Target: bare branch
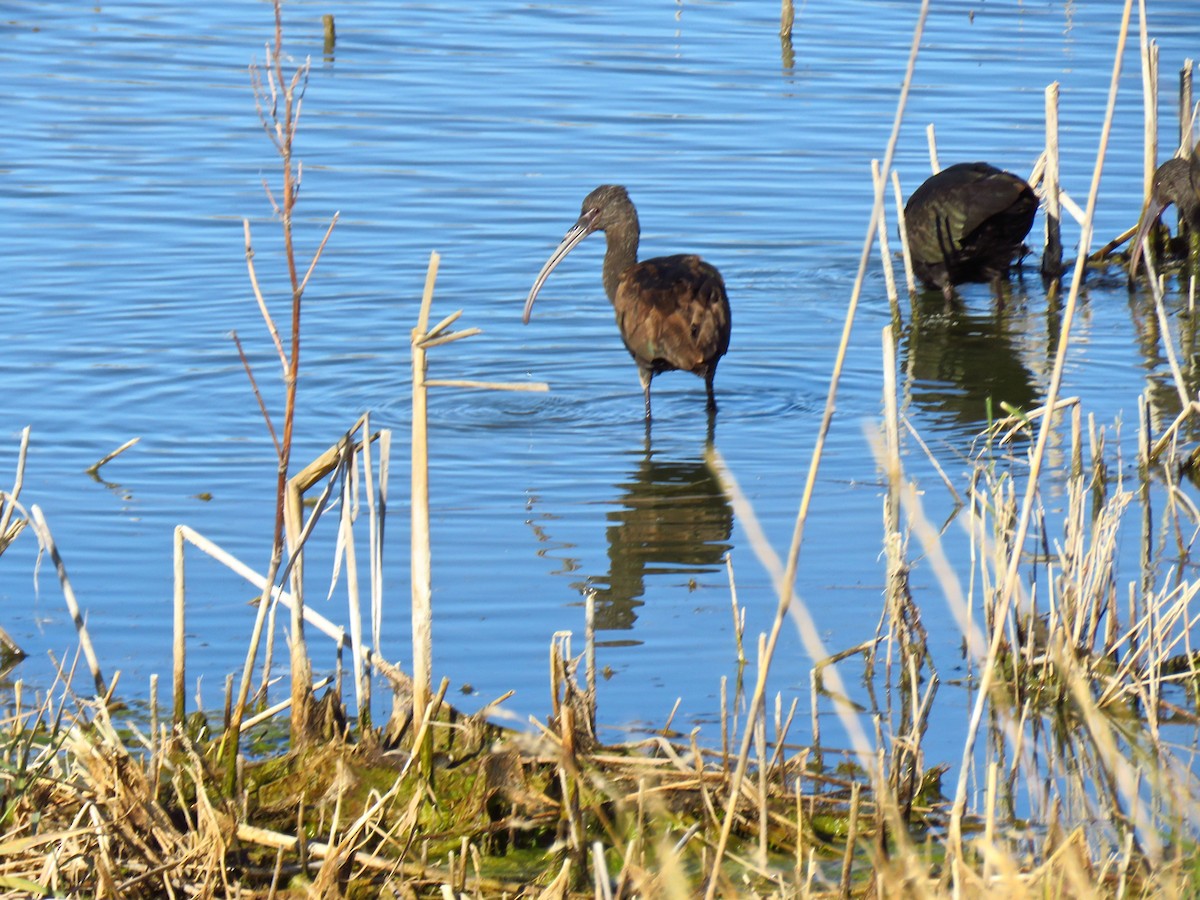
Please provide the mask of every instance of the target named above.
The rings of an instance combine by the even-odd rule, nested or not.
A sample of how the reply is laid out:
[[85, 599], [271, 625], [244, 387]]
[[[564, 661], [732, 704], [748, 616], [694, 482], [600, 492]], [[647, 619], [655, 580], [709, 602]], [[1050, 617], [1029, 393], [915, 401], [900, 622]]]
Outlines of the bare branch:
[[245, 250], [249, 274], [254, 294], [277, 350], [286, 376], [289, 369], [289, 364], [278, 331], [266, 305], [258, 281], [253, 261], [254, 254], [252, 249], [250, 224], [248, 219], [244, 219]]
[[251, 384], [253, 391], [276, 449], [277, 456], [281, 455], [281, 447], [269, 413], [253, 374], [252, 369], [236, 331], [232, 331], [231, 336], [236, 346], [239, 355]]
[[335, 213], [328, 227], [326, 232], [314, 254], [312, 259], [299, 287], [300, 293], [303, 293], [310, 278], [319, 260], [325, 246], [331, 234], [339, 219], [340, 211]]

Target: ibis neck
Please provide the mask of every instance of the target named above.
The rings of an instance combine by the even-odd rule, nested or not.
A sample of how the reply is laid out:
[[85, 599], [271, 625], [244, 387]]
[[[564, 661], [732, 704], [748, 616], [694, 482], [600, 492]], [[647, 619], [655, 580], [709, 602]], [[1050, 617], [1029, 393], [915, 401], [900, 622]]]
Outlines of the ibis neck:
[[610, 301], [615, 301], [617, 288], [622, 274], [637, 262], [637, 253], [639, 238], [639, 227], [635, 219], [632, 223], [624, 222], [617, 226], [610, 226], [605, 231], [607, 248], [603, 263], [602, 277], [605, 291]]

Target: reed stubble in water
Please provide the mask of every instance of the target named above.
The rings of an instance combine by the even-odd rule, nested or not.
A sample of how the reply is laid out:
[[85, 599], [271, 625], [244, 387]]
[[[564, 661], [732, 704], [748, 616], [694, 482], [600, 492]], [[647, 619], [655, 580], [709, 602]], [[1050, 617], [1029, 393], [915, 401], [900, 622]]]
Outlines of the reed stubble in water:
[[[1029, 607], [1008, 600], [1006, 574], [1015, 559], [1025, 583], [1029, 559], [1013, 525], [1028, 513], [1034, 523], [1054, 520], [1044, 506], [1023, 510], [1010, 477], [1025, 461], [1011, 458], [1006, 472], [996, 451], [980, 458], [967, 492], [981, 582], [990, 585], [985, 616], [960, 607], [976, 676], [995, 670], [984, 748], [1014, 749], [1013, 730], [1030, 727], [1039, 769], [1020, 753], [985, 759], [983, 798], [953, 812], [981, 829], [960, 846], [914, 847], [899, 819], [940, 842], [950, 815], [926, 781], [900, 789], [898, 753], [918, 753], [922, 734], [890, 729], [886, 710], [870, 710], [875, 738], [855, 747], [843, 772], [812, 768], [817, 747], [787, 756], [787, 727], [777, 698], [774, 741], [767, 740], [765, 687], [756, 686], [742, 727], [757, 764], [717, 759], [696, 744], [658, 735], [617, 748], [588, 747], [575, 704], [561, 701], [556, 721], [521, 734], [502, 733], [466, 719], [440, 720], [446, 682], [433, 694], [411, 743], [394, 748], [360, 719], [357, 746], [342, 735], [302, 757], [286, 778], [307, 774], [299, 792], [270, 808], [265, 798], [286, 794], [268, 767], [245, 762], [241, 790], [227, 803], [210, 746], [185, 733], [177, 743], [155, 740], [143, 754], [112, 726], [106, 706], [78, 711], [87, 728], [59, 727], [54, 707], [17, 711], [9, 745], [26, 749], [6, 797], [22, 836], [5, 863], [6, 889], [57, 890], [136, 897], [209, 890], [217, 882], [270, 895], [293, 876], [309, 880], [313, 892], [517, 894], [536, 879], [549, 891], [597, 896], [684, 896], [697, 891], [699, 871], [712, 892], [808, 897], [832, 888], [849, 895], [897, 884], [923, 896], [1096, 891], [1186, 894], [1193, 885], [1187, 847], [1155, 847], [1154, 837], [1196, 819], [1190, 773], [1170, 757], [1159, 716], [1172, 651], [1184, 645], [1196, 582], [1146, 579], [1132, 595], [1133, 613], [1117, 626], [1115, 535], [1138, 493], [1101, 477], [1102, 429], [1092, 428], [1092, 470], [1083, 467], [1082, 427], [1073, 408], [1069, 487], [1060, 558], [1037, 570], [1048, 583], [1047, 629], [1030, 626]], [[888, 507], [884, 536], [897, 575], [906, 563], [899, 549], [901, 510], [934, 565], [946, 557], [937, 529], [922, 520], [919, 492], [902, 474], [898, 413], [886, 415], [888, 490], [899, 502]], [[1048, 827], [1035, 848], [1005, 830], [1014, 791], [1007, 774], [1054, 790], [1037, 809], [1040, 823], [1103, 822], [1116, 838], [1100, 848], [1104, 828], [1084, 842], [1066, 828]], [[1121, 754], [1133, 705], [1151, 711], [1145, 748], [1160, 808], [1141, 809]], [[924, 672], [899, 616], [885, 639], [904, 663], [884, 668], [889, 685], [912, 692], [916, 723], [931, 696], [914, 689]], [[563, 639], [552, 671], [562, 699], [593, 691], [574, 686], [570, 643]], [[534, 848], [538, 860], [515, 876], [489, 872], [490, 857], [505, 836], [509, 874], [523, 846]], [[1029, 716], [1060, 715], [1075, 752], [1062, 755]], [[1044, 415], [1027, 414], [1004, 427], [1050, 429], [1064, 402], [1050, 398]], [[444, 742], [427, 768], [415, 751], [431, 733], [471, 744], [465, 753]], [[829, 672], [864, 653], [861, 646], [820, 658]], [[758, 645], [758, 671], [767, 670], [779, 624]], [[1182, 534], [1193, 514], [1178, 496], [1168, 510]], [[97, 815], [102, 822], [133, 823], [133, 828], [76, 828], [81, 817]], [[753, 512], [740, 496], [739, 519], [755, 541]], [[790, 582], [780, 588], [779, 623], [792, 603]], [[437, 326], [421, 333], [425, 349], [443, 337]], [[347, 446], [338, 442], [331, 457], [345, 468]], [[895, 580], [890, 598], [903, 605], [902, 580]], [[370, 452], [369, 426], [365, 428], [356, 452]], [[849, 714], [830, 678], [838, 714]], [[315, 513], [301, 526], [301, 537], [316, 525]], [[796, 572], [775, 560], [771, 574]], [[1079, 634], [1097, 642], [1081, 653]], [[1124, 733], [1108, 714], [1120, 710]], [[280, 596], [265, 578], [264, 595]], [[1005, 527], [987, 527], [995, 514]]]

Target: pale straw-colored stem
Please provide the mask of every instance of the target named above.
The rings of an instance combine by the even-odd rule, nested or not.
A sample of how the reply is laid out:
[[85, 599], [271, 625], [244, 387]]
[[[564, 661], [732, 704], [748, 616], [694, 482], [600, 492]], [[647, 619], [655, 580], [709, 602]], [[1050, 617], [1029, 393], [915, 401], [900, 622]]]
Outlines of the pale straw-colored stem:
[[1143, 161], [1144, 197], [1148, 197], [1151, 191], [1154, 173], [1157, 167], [1157, 146], [1158, 62], [1158, 49], [1156, 44], [1149, 39], [1145, 0], [1138, 0], [1139, 26], [1139, 54], [1141, 69], [1143, 96], [1143, 114], [1144, 134]]
[[427, 429], [428, 425], [426, 377], [427, 365], [424, 341], [440, 258], [435, 251], [430, 257], [417, 324], [412, 333], [412, 413], [411, 488], [411, 600], [413, 687], [413, 710], [415, 730], [420, 731], [424, 725], [423, 718], [432, 688], [431, 559]]
[[[1092, 238], [1094, 213], [1115, 109], [1124, 50], [1129, 28], [1132, 0], [1126, 0], [1113, 65], [1105, 118], [1098, 146], [1085, 219], [1083, 223], [1071, 286], [1062, 315], [1060, 335], [1044, 406], [1053, 410], [1060, 391], [1073, 321], [1083, 283], [1087, 257]], [[956, 867], [962, 859], [962, 817], [966, 803], [967, 777], [985, 707], [989, 698], [1004, 628], [995, 627], [986, 660], [980, 669], [980, 682], [964, 748], [949, 826], [947, 847]], [[1041, 471], [1054, 420], [1051, 414], [1042, 419], [1030, 460], [1026, 487], [1012, 543], [1012, 550], [1000, 588], [994, 620], [998, 624], [1007, 618], [1018, 583], [1018, 571], [1023, 548], [1029, 529]]]
[[134, 437], [104, 456], [89, 467], [85, 472], [98, 478], [99, 469], [107, 463], [135, 445], [140, 441], [140, 437]]
[[94, 680], [97, 696], [103, 697], [108, 693], [97, 656], [95, 652], [73, 588], [68, 577], [66, 568], [40, 506], [34, 503], [30, 508], [33, 525], [41, 543], [55, 565], [69, 613], [75, 625], [81, 647]]
[[[880, 210], [878, 225], [878, 239], [887, 295], [895, 320], [899, 322], [899, 297], [897, 291], [894, 264], [889, 247], [887, 232], [886, 203]], [[871, 164], [872, 176], [877, 191], [881, 194], [885, 192], [881, 183], [882, 177], [877, 159], [872, 159]]]
[[[713, 900], [720, 880], [718, 876], [728, 843], [737, 802], [748, 763], [755, 718], [762, 714], [767, 677], [783, 622], [789, 611], [804, 623], [799, 635], [813, 660], [827, 657], [817, 628], [805, 605], [795, 602], [794, 587], [803, 535], [825, 443], [836, 405], [837, 391], [882, 209], [884, 188], [893, 158], [930, 1], [923, 0], [915, 27], [906, 72], [899, 96], [892, 130], [882, 166], [883, 177], [876, 183], [874, 202], [863, 243], [857, 275], [847, 310], [820, 426], [818, 430], [783, 576], [777, 585], [779, 601], [749, 707], [737, 764], [731, 780], [729, 796], [706, 887], [705, 900]], [[838, 702], [836, 708], [863, 766], [872, 773], [872, 782], [878, 782], [878, 775], [868, 739], [852, 709]], [[828, 675], [838, 692], [847, 696], [835, 667], [831, 666]]]
[[900, 238], [907, 287], [910, 295], [915, 294], [917, 287], [908, 240], [904, 208], [905, 204], [898, 172], [893, 169], [891, 173], [891, 178], [894, 191], [897, 215], [897, 226]]

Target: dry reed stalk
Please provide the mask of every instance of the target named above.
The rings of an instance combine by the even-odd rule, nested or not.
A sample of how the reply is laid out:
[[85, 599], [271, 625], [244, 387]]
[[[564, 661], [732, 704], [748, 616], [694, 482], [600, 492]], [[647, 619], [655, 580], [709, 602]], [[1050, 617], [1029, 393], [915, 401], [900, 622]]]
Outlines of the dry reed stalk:
[[[264, 576], [256, 572], [243, 562], [204, 536], [188, 526], [181, 525], [176, 527], [183, 539], [243, 578], [260, 591], [266, 591], [269, 585]], [[346, 639], [345, 630], [314, 610], [306, 607], [303, 612], [307, 622], [336, 642]], [[269, 593], [272, 600], [290, 610], [295, 603], [289, 592], [278, 586], [271, 586]]]
[[[1109, 809], [1093, 812], [1086, 808], [1095, 791], [1088, 783], [1075, 788], [1080, 776], [1086, 777], [1087, 767], [1071, 766], [1071, 771], [1037, 775], [1038, 779], [1067, 778], [1068, 787], [1084, 808], [1072, 818], [1123, 820], [1131, 804], [1138, 805], [1136, 781], [1125, 759], [1112, 759], [1113, 740], [1101, 732], [1112, 726], [1098, 713], [1111, 699], [1104, 691], [1127, 690], [1147, 707], [1153, 757], [1146, 772], [1163, 772], [1164, 786], [1155, 788], [1154, 797], [1171, 798], [1173, 808], [1188, 809], [1184, 817], [1194, 816], [1189, 799], [1178, 805], [1174, 798], [1188, 798], [1188, 788], [1174, 779], [1175, 767], [1154, 739], [1156, 711], [1148, 707], [1159, 702], [1162, 663], [1195, 624], [1186, 622], [1189, 598], [1200, 589], [1200, 583], [1163, 593], [1146, 592], [1145, 612], [1135, 615], [1133, 628], [1117, 642], [1106, 638], [1106, 657], [1119, 666], [1115, 672], [1101, 657], [1080, 656], [1073, 648], [1090, 647], [1098, 637], [1098, 609], [1110, 610], [1112, 572], [1115, 566], [1116, 523], [1131, 493], [1117, 489], [1091, 527], [1089, 547], [1083, 546], [1087, 494], [1084, 472], [1075, 447], [1071, 455], [1066, 547], [1057, 549], [1063, 573], [1051, 576], [1051, 601], [1047, 640], [1039, 645], [1039, 658], [1029, 657], [1031, 664], [1053, 663], [1053, 671], [1063, 674], [1073, 693], [1086, 692], [1097, 716], [1085, 733], [1089, 744], [1073, 753], [1077, 759], [1088, 753], [1106, 775], [1100, 797]], [[1147, 810], [1135, 816], [1139, 835], [1146, 827], [1160, 831], [1168, 817], [1160, 810]], [[1052, 667], [1044, 667], [1038, 689], [1044, 692], [1052, 685], [1046, 678]], [[1045, 759], [1060, 759], [1060, 749], [1047, 747]], [[1062, 600], [1056, 600], [1052, 589], [1058, 584], [1063, 590]], [[1126, 643], [1131, 651], [1120, 660], [1115, 657]], [[1094, 703], [1090, 698], [1094, 684], [1102, 688]], [[1077, 415], [1073, 433], [1078, 445], [1080, 432]], [[1093, 448], [1100, 444], [1093, 434]], [[1153, 564], [1143, 558], [1143, 567]]]
[[733, 624], [733, 630], [737, 655], [736, 660], [740, 667], [746, 662], [743, 643], [745, 624], [745, 609], [739, 609], [736, 584], [732, 563], [731, 554], [725, 553], [725, 560], [729, 583]]
[[1153, 175], [1157, 167], [1157, 138], [1158, 128], [1157, 115], [1158, 93], [1158, 48], [1156, 43], [1149, 39], [1146, 12], [1145, 0], [1138, 0], [1139, 24], [1139, 54], [1142, 78], [1144, 139], [1143, 152], [1143, 197], [1150, 196], [1153, 180]]
[[585, 697], [588, 729], [594, 736], [597, 732], [597, 681], [595, 627], [595, 591], [589, 588], [585, 601], [585, 650], [586, 684]]
[[1062, 273], [1061, 211], [1059, 177], [1059, 130], [1058, 115], [1059, 83], [1055, 82], [1047, 86], [1045, 93], [1046, 144], [1045, 157], [1045, 168], [1042, 183], [1045, 202], [1045, 243], [1041, 267], [1043, 277], [1057, 282]]
[[[269, 600], [265, 605], [260, 601], [237, 701], [231, 720], [231, 728], [238, 731], [249, 696], [250, 675], [261, 639], [266, 611], [275, 609], [273, 601], [280, 602], [294, 614], [298, 609], [305, 620], [336, 641], [345, 642], [345, 631], [311, 609], [297, 602], [294, 596], [282, 590], [213, 543], [186, 526], [179, 526], [176, 532], [176, 642], [174, 696], [177, 721], [182, 721], [184, 685], [182, 633], [184, 613], [183, 594], [185, 584], [182, 549], [183, 541], [190, 542], [256, 586]], [[288, 482], [289, 509], [300, 510], [302, 492], [335, 469], [339, 462], [346, 463], [346, 456], [370, 442], [370, 435], [365, 432], [362, 443], [354, 444], [349, 438], [356, 430], [365, 429], [366, 419], [361, 417], [346, 438], [323, 453]], [[333, 484], [331, 479], [327, 484], [311, 515], [300, 529], [293, 520], [293, 532], [300, 531], [294, 543], [298, 549], [307, 541], [326, 504]], [[355, 672], [364, 673], [372, 664], [388, 675], [390, 668], [381, 658], [370, 656], [363, 648], [362, 655], [355, 655], [359, 665]], [[299, 557], [294, 553], [282, 575], [285, 580]], [[263, 695], [269, 674], [269, 668], [264, 668]], [[351, 647], [361, 647], [361, 641], [356, 639]], [[381, 466], [387, 457], [381, 456]], [[269, 665], [269, 656], [263, 665]]]
[[[895, 323], [899, 323], [900, 319], [899, 297], [896, 286], [894, 263], [889, 247], [887, 234], [886, 203], [880, 209], [878, 225], [878, 237], [880, 255], [885, 281], [886, 292]], [[872, 159], [871, 164], [872, 177], [878, 194], [882, 196], [886, 191], [881, 183], [882, 179], [878, 159]]]
[[120, 455], [140, 441], [140, 437], [134, 437], [126, 442], [91, 465], [84, 471], [98, 481], [99, 479], [99, 472], [100, 468], [113, 459]]
[[411, 504], [411, 606], [414, 690], [413, 695], [414, 726], [419, 730], [425, 723], [416, 716], [426, 707], [432, 683], [432, 662], [431, 555], [428, 469], [427, 396], [424, 384], [427, 368], [424, 348], [421, 344], [425, 334], [440, 257], [436, 252], [431, 254], [417, 324], [412, 333], [412, 399]]
[[1162, 283], [1155, 270], [1149, 246], [1149, 236], [1143, 238], [1143, 254], [1148, 283], [1151, 287], [1161, 342], [1173, 376], [1182, 409], [1188, 409], [1191, 403], [1187, 383], [1183, 376], [1174, 347], [1174, 341], [1164, 305], [1164, 295]]
[[[241, 725], [241, 731], [244, 732], [264, 722], [268, 721], [291, 706], [291, 698], [289, 697], [244, 720]], [[327, 676], [326, 678], [314, 683], [313, 688], [314, 693], [320, 691], [335, 681], [334, 676]]]
[[16, 537], [24, 527], [28, 517], [19, 519], [13, 525], [11, 516], [18, 507], [18, 502], [23, 483], [24, 473], [31, 430], [31, 426], [25, 426], [22, 431], [13, 486], [9, 493], [0, 492], [0, 555]]
[[798, 697], [793, 697], [788, 714], [781, 724], [778, 720], [778, 702], [781, 696], [777, 694], [777, 714], [775, 750], [769, 765], [769, 770], [779, 770], [783, 764], [783, 755], [786, 749], [786, 740], [798, 708]]
[[172, 708], [174, 726], [181, 726], [186, 714], [186, 592], [184, 550], [184, 526], [176, 526], [173, 533], [173, 700]]
[[793, 28], [795, 15], [793, 0], [782, 0], [781, 13], [780, 37], [790, 40]]
[[901, 244], [901, 248], [907, 288], [911, 298], [916, 294], [917, 286], [912, 264], [911, 252], [908, 241], [906, 222], [904, 211], [905, 204], [898, 172], [893, 168], [891, 175], [896, 207], [897, 227]]
[[411, 538], [411, 602], [413, 657], [413, 704], [414, 722], [419, 728], [432, 686], [432, 588], [428, 459], [428, 412], [427, 391], [429, 387], [462, 387], [476, 389], [528, 391], [546, 391], [549, 387], [543, 383], [509, 383], [427, 378], [427, 350], [478, 334], [481, 329], [469, 328], [451, 332], [446, 331], [461, 315], [461, 309], [446, 317], [430, 329], [428, 323], [440, 257], [435, 251], [430, 257], [416, 325], [411, 332], [412, 375]]
[[[928, 658], [925, 633], [920, 620], [920, 613], [909, 591], [909, 567], [905, 558], [906, 542], [900, 531], [900, 489], [902, 476], [897, 403], [895, 344], [891, 326], [885, 326], [881, 333], [883, 382], [884, 422], [882, 447], [876, 449], [876, 458], [884, 472], [887, 486], [884, 502], [884, 540], [886, 560], [885, 610], [881, 618], [888, 621], [889, 631], [886, 684], [892, 685], [891, 645], [898, 641], [900, 653], [902, 712], [900, 727], [903, 737], [894, 741], [888, 786], [907, 817], [918, 776], [923, 719], [918, 710], [917, 672]], [[936, 681], [936, 673], [931, 673], [929, 701]], [[891, 693], [889, 686], [888, 699], [890, 707]]]
[[[376, 654], [380, 653], [380, 636], [382, 621], [382, 543], [381, 532], [384, 524], [380, 517], [381, 508], [386, 508], [382, 502], [377, 503], [375, 489], [375, 477], [372, 465], [370, 442], [366, 442], [363, 449], [363, 473], [365, 481], [364, 489], [367, 500], [368, 520], [368, 572], [370, 595], [371, 646]], [[364, 432], [370, 434], [370, 415], [369, 410], [364, 416]], [[381, 488], [382, 493], [386, 493], [386, 488]]]
[[[1129, 28], [1132, 0], [1125, 1], [1114, 59], [1104, 122], [1100, 137], [1073, 279], [1061, 320], [1060, 335], [1044, 406], [1053, 410], [1058, 397], [1070, 343], [1071, 328], [1084, 278], [1085, 265], [1092, 239], [1092, 226], [1106, 151], [1114, 114], [1125, 44]], [[964, 748], [963, 760], [948, 832], [948, 849], [954, 878], [963, 866], [962, 819], [966, 796], [966, 777], [984, 707], [990, 691], [1002, 630], [996, 628], [991, 642]], [[997, 620], [1005, 620], [1017, 587], [1017, 571], [1030, 520], [1054, 416], [1045, 416], [1042, 421], [1032, 453], [1026, 488], [1012, 543], [1012, 548], [1000, 589]]]
[[[763, 665], [757, 675], [722, 827], [714, 852], [704, 900], [712, 900], [719, 880], [717, 876], [727, 847], [741, 785], [747, 766], [755, 717], [762, 715], [767, 676], [783, 621], [791, 609], [805, 623], [800, 635], [812, 658], [819, 659], [826, 655], [811, 616], [795, 594], [794, 587], [804, 529], [827, 436], [836, 404], [837, 391], [853, 325], [883, 206], [884, 186], [890, 171], [930, 1], [923, 0], [914, 29], [913, 39], [892, 128], [882, 166], [883, 176], [876, 185], [874, 203], [864, 239], [856, 278], [848, 306], [823, 413], [812, 454], [786, 565], [781, 578], [775, 579], [779, 600], [767, 642]], [[864, 757], [865, 768], [871, 769], [869, 744], [856, 717], [838, 703], [838, 709], [857, 752]], [[726, 487], [733, 481], [714, 450], [710, 455]], [[762, 541], [753, 548], [764, 564], [774, 555], [768, 543]], [[831, 675], [840, 688], [840, 680], [835, 668]], [[878, 773], [873, 773], [873, 782], [879, 784]]]
[[934, 123], [927, 123], [926, 130], [926, 135], [929, 155], [932, 174], [936, 174], [941, 171], [937, 148]]
[[721, 676], [719, 693], [720, 703], [721, 764], [723, 775], [729, 776], [729, 744], [730, 730], [728, 696], [728, 681], [727, 676]]
[[[769, 820], [767, 801], [767, 788], [768, 766], [766, 755], [766, 715], [760, 715], [754, 721], [753, 725], [755, 754], [757, 759], [758, 793], [758, 864], [764, 868], [768, 862], [768, 842]], [[765, 649], [764, 637], [760, 635], [758, 650], [758, 659], [761, 666]]]
[[377, 516], [378, 520], [375, 559], [378, 575], [372, 582], [373, 604], [373, 644], [376, 654], [382, 655], [379, 642], [382, 628], [383, 588], [382, 567], [384, 531], [384, 524], [388, 503], [388, 491], [390, 476], [391, 443], [392, 433], [390, 429], [382, 429], [380, 433], [380, 461], [377, 481], [378, 485]]
[[903, 558], [903, 543], [899, 527], [899, 482], [901, 473], [896, 383], [895, 341], [892, 325], [882, 328], [882, 355], [885, 459], [884, 472], [887, 488], [884, 505], [884, 542], [887, 561], [886, 590], [887, 606], [893, 629], [899, 625], [900, 608], [907, 600], [907, 567]]
[[1180, 83], [1179, 94], [1179, 149], [1180, 155], [1186, 158], [1190, 158], [1194, 148], [1194, 128], [1195, 112], [1192, 101], [1193, 91], [1193, 77], [1194, 61], [1190, 58], [1186, 58], [1181, 68], [1179, 78]]
[[1147, 446], [1141, 458], [1147, 464], [1157, 462], [1169, 443], [1175, 440], [1181, 427], [1191, 418], [1200, 414], [1200, 403], [1190, 400], [1173, 421], [1171, 425], [1166, 428], [1152, 446]]
[[851, 879], [853, 859], [858, 835], [857, 830], [860, 807], [860, 786], [857, 782], [851, 787], [850, 814], [846, 840], [841, 864], [839, 886], [839, 896], [848, 899], [851, 895]]
[[40, 546], [50, 557], [55, 566], [68, 610], [76, 629], [79, 641], [90, 670], [98, 697], [105, 697], [109, 692], [102, 674], [100, 666], [75, 594], [67, 574], [66, 568], [40, 506], [33, 503], [30, 507], [31, 522], [38, 537]]
[[[284, 481], [283, 510], [284, 531], [288, 556], [284, 578], [290, 579], [293, 604], [290, 610], [290, 622], [288, 643], [291, 683], [292, 714], [290, 731], [293, 746], [304, 747], [312, 738], [313, 718], [312, 671], [305, 633], [303, 611], [305, 607], [304, 590], [304, 542], [302, 538], [303, 496], [290, 478]], [[289, 447], [289, 439], [285, 431], [284, 447]], [[317, 516], [314, 510], [313, 522]]]
[[[348, 444], [343, 445], [342, 476], [342, 498], [340, 510], [338, 533], [338, 544], [346, 565], [347, 593], [356, 704], [361, 728], [365, 731], [370, 725], [371, 688], [369, 670], [363, 638], [362, 614], [359, 590], [357, 559], [353, 528], [354, 480], [349, 474], [355, 469], [353, 448]], [[368, 438], [363, 441], [364, 445], [371, 444]], [[334, 590], [331, 583], [330, 594]]]

